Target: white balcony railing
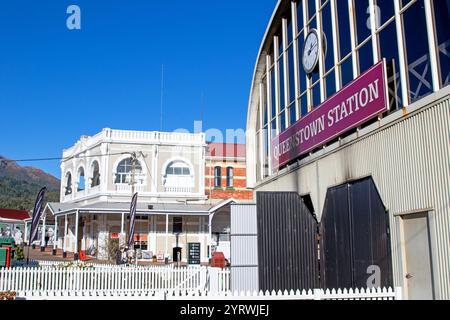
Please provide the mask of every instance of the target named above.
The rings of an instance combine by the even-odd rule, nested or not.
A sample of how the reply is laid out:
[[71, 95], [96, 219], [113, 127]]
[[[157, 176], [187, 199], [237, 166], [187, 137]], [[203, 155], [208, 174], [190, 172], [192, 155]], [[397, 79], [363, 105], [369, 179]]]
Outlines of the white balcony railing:
[[167, 193], [179, 193], [188, 194], [193, 193], [194, 188], [190, 187], [172, 187], [168, 186], [164, 188], [164, 191]]
[[63, 151], [63, 156], [66, 157], [72, 156], [75, 152], [84, 152], [100, 142], [109, 142], [113, 141], [120, 142], [128, 142], [148, 144], [164, 144], [187, 145], [185, 144], [194, 145], [201, 145], [205, 144], [205, 135], [202, 133], [195, 133], [197, 134], [190, 133], [168, 132], [142, 131], [121, 130], [103, 129], [101, 132], [91, 137], [85, 136], [80, 139], [75, 145]]
[[[118, 193], [131, 193], [132, 189], [130, 184], [115, 184], [115, 191]], [[134, 187], [134, 191], [137, 192], [144, 192], [145, 186], [146, 185], [135, 185]]]

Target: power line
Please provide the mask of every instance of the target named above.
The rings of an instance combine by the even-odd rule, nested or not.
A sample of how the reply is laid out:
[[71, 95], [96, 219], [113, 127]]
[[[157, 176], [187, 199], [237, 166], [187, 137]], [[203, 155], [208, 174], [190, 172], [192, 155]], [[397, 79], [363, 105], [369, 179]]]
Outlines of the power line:
[[122, 152], [118, 153], [101, 154], [97, 155], [82, 155], [66, 157], [41, 158], [29, 159], [0, 159], [1, 162], [30, 162], [49, 161], [53, 161], [60, 160], [65, 161], [73, 159], [89, 158], [100, 157], [117, 155], [132, 154], [129, 152]]

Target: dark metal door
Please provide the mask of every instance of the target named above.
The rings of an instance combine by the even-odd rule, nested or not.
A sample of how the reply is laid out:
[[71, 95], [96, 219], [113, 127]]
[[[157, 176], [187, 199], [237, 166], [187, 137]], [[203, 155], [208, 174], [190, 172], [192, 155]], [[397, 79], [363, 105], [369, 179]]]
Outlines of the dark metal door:
[[259, 290], [283, 290], [312, 289], [318, 286], [318, 273], [317, 235], [318, 225], [315, 218], [305, 205], [297, 193], [285, 193], [257, 192], [258, 240]]
[[320, 227], [321, 231], [321, 269], [322, 286], [326, 288], [364, 288], [372, 284], [384, 287], [392, 286], [392, 274], [388, 214], [382, 202], [372, 178], [368, 178], [330, 189], [327, 194]]

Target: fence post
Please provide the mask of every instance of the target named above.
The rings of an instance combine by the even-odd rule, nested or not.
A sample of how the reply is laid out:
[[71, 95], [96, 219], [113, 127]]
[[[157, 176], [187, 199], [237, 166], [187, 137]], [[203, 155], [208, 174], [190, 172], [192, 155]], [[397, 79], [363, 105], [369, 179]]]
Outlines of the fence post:
[[314, 289], [313, 292], [314, 296], [314, 300], [322, 300], [323, 294], [322, 295], [322, 290], [320, 289]]
[[219, 268], [208, 268], [209, 273], [209, 291], [213, 293], [215, 293], [219, 292]]
[[395, 290], [395, 300], [403, 300], [403, 295], [402, 297], [403, 292], [402, 289], [403, 291], [402, 287], [396, 287]]

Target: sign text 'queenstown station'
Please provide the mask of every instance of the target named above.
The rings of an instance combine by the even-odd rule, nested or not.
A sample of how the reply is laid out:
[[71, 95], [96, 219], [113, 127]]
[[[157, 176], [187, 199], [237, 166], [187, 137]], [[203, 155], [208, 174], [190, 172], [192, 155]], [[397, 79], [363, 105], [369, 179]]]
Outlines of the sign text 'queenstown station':
[[388, 103], [385, 61], [383, 60], [342, 89], [323, 103], [312, 112], [300, 120], [272, 141], [272, 161], [273, 169], [277, 169], [304, 154], [313, 150], [347, 131], [352, 129], [388, 110]]

